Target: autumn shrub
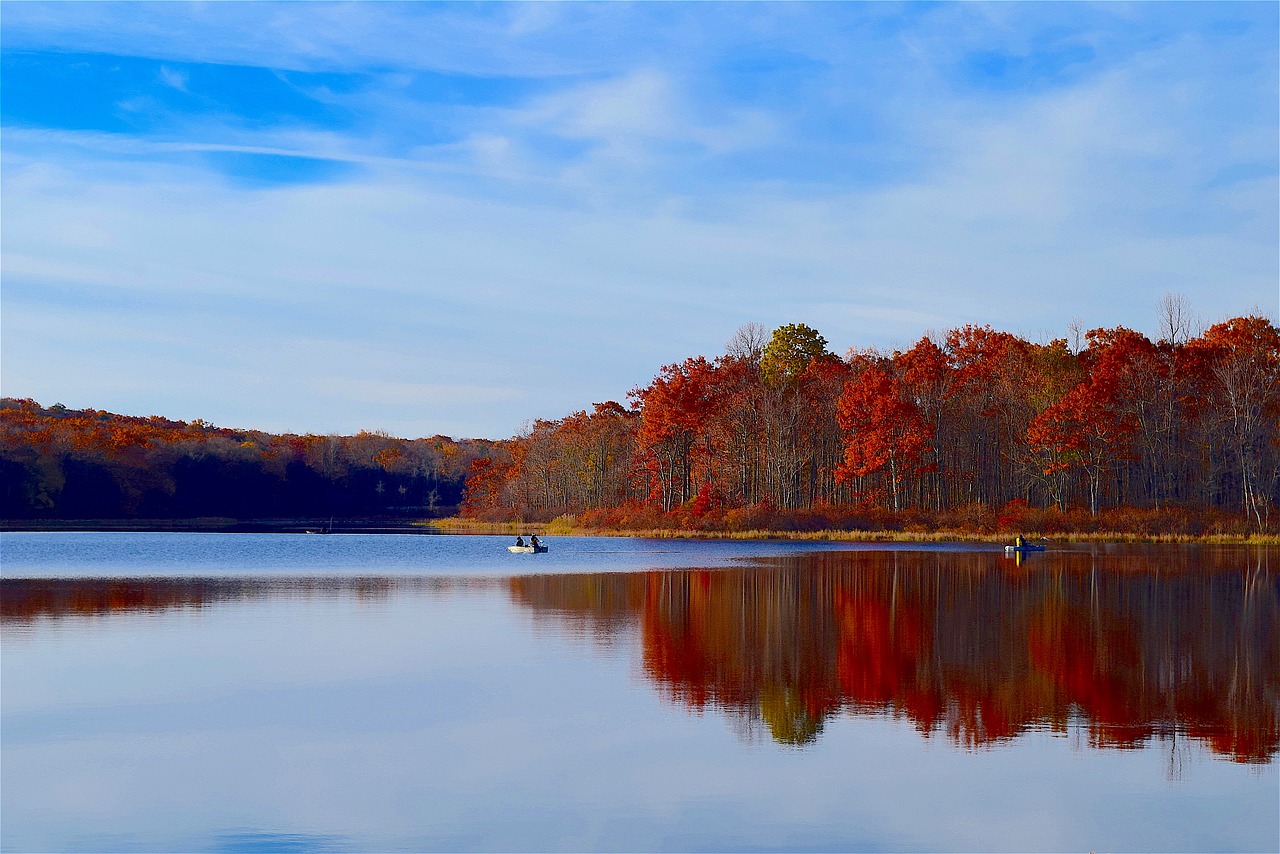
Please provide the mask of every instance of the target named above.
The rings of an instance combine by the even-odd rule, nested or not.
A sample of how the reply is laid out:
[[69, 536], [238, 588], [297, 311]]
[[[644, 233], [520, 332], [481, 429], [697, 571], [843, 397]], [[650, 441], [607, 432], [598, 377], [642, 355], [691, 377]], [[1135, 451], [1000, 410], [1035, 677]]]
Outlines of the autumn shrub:
[[734, 532], [772, 529], [777, 515], [777, 509], [769, 501], [765, 501], [725, 511], [723, 519], [724, 530]]
[[914, 525], [919, 525], [919, 513], [905, 510], [897, 511], [878, 508], [874, 513], [869, 514], [869, 518], [876, 520], [876, 529], [888, 531], [907, 531]]
[[852, 505], [820, 505], [804, 513], [807, 523], [816, 526], [818, 530], [867, 531], [896, 530], [901, 529], [901, 521], [899, 515], [879, 507], [862, 504]]
[[1102, 529], [1098, 516], [1093, 515], [1087, 507], [1080, 505], [1068, 507], [1064, 512], [1055, 506], [1044, 508], [1041, 512], [1043, 517], [1056, 521], [1058, 530], [1064, 533], [1076, 532], [1085, 533], [1095, 533]]
[[641, 502], [629, 502], [613, 507], [597, 508], [585, 510], [577, 516], [579, 525], [586, 528], [604, 530], [637, 530], [656, 529], [662, 526], [660, 522], [661, 513], [651, 505]]
[[867, 530], [870, 526], [857, 508], [849, 505], [840, 505], [828, 503], [818, 503], [805, 510], [797, 511], [796, 530], [810, 531], [833, 530]]
[[671, 530], [676, 531], [697, 529], [696, 518], [691, 510], [682, 507], [661, 515], [657, 527], [661, 530]]
[[505, 506], [492, 506], [472, 507], [464, 507], [460, 515], [465, 518], [487, 523], [502, 523], [518, 521], [521, 517], [516, 508]]
[[924, 510], [912, 508], [900, 511], [896, 513], [898, 525], [896, 529], [901, 531], [915, 534], [932, 532], [937, 530], [937, 526], [931, 514]]
[[1224, 536], [1239, 536], [1251, 534], [1253, 530], [1247, 518], [1241, 515], [1226, 512], [1212, 508], [1208, 508], [1195, 513], [1204, 534]]
[[[893, 511], [882, 506], [821, 504], [801, 509], [780, 508], [767, 501], [741, 507], [725, 507], [714, 502], [700, 502], [696, 499], [665, 513], [651, 502], [631, 502], [614, 507], [589, 509], [575, 515], [565, 513], [547, 522], [547, 533], [566, 534], [576, 530], [695, 532], [712, 535], [770, 531], [801, 534], [829, 531], [902, 533], [920, 535], [946, 533], [983, 535], [1020, 532], [1029, 536], [1130, 535], [1143, 537], [1218, 536], [1244, 536], [1252, 533], [1248, 518], [1216, 509], [1178, 507], [1154, 508], [1104, 508], [1096, 517], [1086, 508], [1033, 507], [1021, 500], [1013, 501], [998, 510], [980, 502], [940, 511], [916, 508]], [[471, 513], [470, 517], [485, 522], [540, 521], [528, 512], [518, 516], [514, 511], [491, 508]]]
[[1009, 502], [997, 513], [997, 530], [1004, 531], [1019, 531], [1027, 527], [1024, 520], [1030, 509], [1027, 500], [1019, 498]]
[[839, 529], [847, 531], [874, 531], [883, 529], [883, 523], [877, 520], [878, 514], [861, 506], [853, 506], [846, 509], [840, 520]]
[[706, 481], [702, 486], [697, 495], [689, 504], [688, 508], [693, 516], [701, 518], [705, 516], [713, 509], [713, 505], [717, 503], [718, 496], [716, 496], [711, 483]]
[[934, 528], [938, 529], [972, 533], [992, 533], [999, 527], [997, 515], [986, 503], [976, 502], [945, 510], [937, 515]]
[[779, 509], [776, 513], [772, 529], [783, 532], [803, 532], [821, 529], [821, 522], [817, 523], [815, 527], [805, 527], [809, 520], [804, 512], [793, 509]]
[[709, 533], [726, 532], [725, 513], [723, 507], [714, 507], [700, 514], [696, 514], [694, 523], [697, 530]]
[[643, 502], [629, 502], [623, 506], [615, 527], [634, 529], [660, 528], [662, 515], [659, 509], [652, 504]]
[[550, 535], [567, 535], [573, 532], [577, 526], [577, 522], [574, 516], [570, 514], [563, 514], [549, 521], [545, 526], [544, 533]]
[[1187, 534], [1188, 521], [1183, 515], [1168, 509], [1118, 507], [1101, 510], [1098, 521], [1100, 529], [1143, 535], [1176, 534]]

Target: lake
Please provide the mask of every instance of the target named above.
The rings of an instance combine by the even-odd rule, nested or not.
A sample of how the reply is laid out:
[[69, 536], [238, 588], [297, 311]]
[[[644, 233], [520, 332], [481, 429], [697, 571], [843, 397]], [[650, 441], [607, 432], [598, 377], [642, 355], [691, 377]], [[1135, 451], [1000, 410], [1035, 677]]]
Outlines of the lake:
[[1061, 546], [1015, 561], [988, 544], [852, 544], [553, 537], [548, 555], [508, 555], [508, 537], [455, 536], [85, 533], [1, 534], [0, 846], [6, 851], [828, 851], [1275, 851], [1280, 845], [1280, 621], [1279, 550], [1237, 547]]

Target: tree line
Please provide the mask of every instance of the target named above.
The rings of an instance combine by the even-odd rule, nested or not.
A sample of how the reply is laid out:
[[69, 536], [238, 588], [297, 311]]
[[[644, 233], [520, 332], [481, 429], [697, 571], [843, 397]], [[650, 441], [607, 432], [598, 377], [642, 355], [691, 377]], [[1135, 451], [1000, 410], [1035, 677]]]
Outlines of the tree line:
[[184, 423], [156, 416], [134, 417], [94, 409], [74, 410], [58, 404], [45, 408], [31, 399], [0, 399], [0, 514], [6, 519], [165, 519], [215, 517], [243, 520], [339, 517], [419, 518], [453, 514], [460, 504], [470, 463], [493, 453], [489, 442], [436, 437], [407, 440], [365, 430], [353, 436], [277, 434], [217, 427], [199, 420]]
[[923, 337], [908, 350], [853, 349], [838, 358], [818, 331], [799, 323], [768, 332], [755, 323], [739, 329], [719, 358], [693, 357], [663, 367], [651, 382], [630, 392], [626, 406], [612, 400], [556, 420], [540, 420], [472, 464], [463, 512], [481, 519], [547, 520], [568, 514], [586, 525], [726, 530], [790, 526], [853, 527], [943, 520], [963, 526], [1098, 525], [1100, 518], [1122, 528], [1143, 524], [1194, 530], [1206, 521], [1270, 531], [1280, 493], [1280, 331], [1264, 316], [1239, 316], [1190, 335], [1175, 302], [1159, 340], [1123, 327], [1093, 329], [1071, 344], [1065, 338], [1039, 344], [989, 326], [970, 325]]
[[1272, 530], [1280, 494], [1280, 330], [1260, 315], [1232, 318], [1192, 335], [1172, 312], [1158, 341], [1124, 327], [1093, 329], [1073, 344], [1061, 338], [1042, 345], [988, 326], [967, 326], [922, 338], [908, 350], [853, 349], [838, 358], [816, 330], [798, 323], [769, 332], [755, 323], [740, 328], [719, 358], [693, 357], [663, 367], [649, 384], [631, 390], [626, 405], [611, 400], [556, 420], [537, 420], [511, 440], [401, 439], [366, 430], [354, 436], [273, 434], [149, 416], [137, 417], [8, 398], [0, 400], [0, 513], [7, 519], [430, 517], [460, 511], [479, 519], [541, 521], [569, 515], [585, 527], [702, 529], [939, 527], [1042, 530], [1101, 529], [1182, 532]]

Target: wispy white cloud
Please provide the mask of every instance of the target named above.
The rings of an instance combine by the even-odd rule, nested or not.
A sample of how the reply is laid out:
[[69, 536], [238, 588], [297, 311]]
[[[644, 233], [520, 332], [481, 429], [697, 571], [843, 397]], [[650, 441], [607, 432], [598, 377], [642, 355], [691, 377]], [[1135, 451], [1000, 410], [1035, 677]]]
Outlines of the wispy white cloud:
[[189, 79], [188, 75], [162, 65], [159, 70], [159, 75], [161, 80], [165, 85], [184, 93], [188, 92], [187, 88]]
[[[974, 321], [1030, 333], [1063, 329], [1069, 320], [1150, 328], [1161, 295], [1181, 291], [1209, 318], [1276, 304], [1276, 45], [1138, 11], [1138, 23], [1115, 23], [1121, 12], [1052, 5], [897, 7], [834, 5], [616, 7], [611, 5], [323, 5], [6, 7], [5, 46], [138, 52], [160, 60], [159, 85], [199, 95], [191, 60], [262, 64], [343, 117], [240, 120], [230, 108], [193, 109], [153, 100], [166, 121], [128, 132], [9, 122], [4, 135], [4, 390], [62, 400], [68, 387], [102, 395], [68, 404], [126, 407], [145, 376], [176, 417], [212, 417], [202, 400], [241, 426], [330, 431], [381, 425], [404, 432], [509, 435], [528, 417], [556, 417], [646, 382], [658, 365], [695, 353], [714, 354], [740, 322], [805, 322], [820, 329], [835, 348], [909, 343], [928, 330]], [[238, 183], [218, 156], [339, 162], [353, 168], [322, 180]], [[120, 335], [88, 337], [45, 359], [54, 316], [76, 329], [109, 323]], [[492, 81], [422, 78], [422, 69], [519, 77], [482, 98]], [[358, 71], [353, 79], [292, 81], [289, 69]]]

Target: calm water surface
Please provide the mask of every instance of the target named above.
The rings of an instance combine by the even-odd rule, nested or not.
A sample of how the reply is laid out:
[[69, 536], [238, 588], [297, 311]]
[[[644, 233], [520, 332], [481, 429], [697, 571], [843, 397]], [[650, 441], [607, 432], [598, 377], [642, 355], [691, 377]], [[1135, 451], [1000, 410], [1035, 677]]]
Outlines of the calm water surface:
[[549, 555], [508, 555], [506, 538], [450, 536], [5, 533], [0, 539], [3, 584], [0, 669], [0, 844], [5, 851], [588, 850], [993, 850], [1274, 851], [1280, 848], [1280, 592], [1277, 550], [1195, 547], [1062, 547], [1017, 563], [988, 546], [878, 546], [576, 538], [552, 540]]

